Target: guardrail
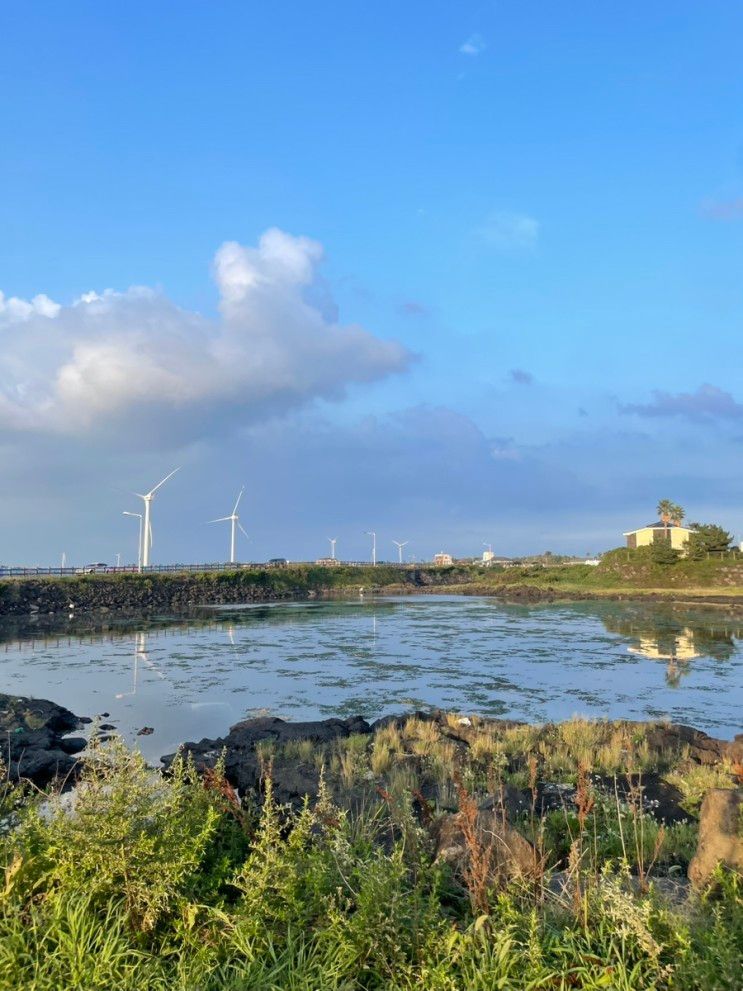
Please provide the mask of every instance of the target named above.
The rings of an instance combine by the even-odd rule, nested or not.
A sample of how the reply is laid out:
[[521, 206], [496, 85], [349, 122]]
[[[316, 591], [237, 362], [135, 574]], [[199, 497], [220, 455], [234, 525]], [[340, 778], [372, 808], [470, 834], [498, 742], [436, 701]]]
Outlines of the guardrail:
[[[130, 574], [187, 573], [231, 571], [245, 569], [272, 569], [295, 566], [304, 567], [334, 567], [329, 564], [318, 564], [313, 561], [298, 561], [285, 564], [274, 564], [266, 562], [151, 565], [140, 569], [135, 565], [109, 566], [91, 566], [56, 568], [52, 567], [0, 567], [0, 577], [29, 577], [36, 576], [77, 577], [87, 574]], [[372, 567], [371, 562], [357, 561], [338, 561], [336, 566], [361, 567]], [[396, 562], [376, 562], [380, 566], [391, 567], [405, 570], [420, 566], [413, 564], [400, 564]]]

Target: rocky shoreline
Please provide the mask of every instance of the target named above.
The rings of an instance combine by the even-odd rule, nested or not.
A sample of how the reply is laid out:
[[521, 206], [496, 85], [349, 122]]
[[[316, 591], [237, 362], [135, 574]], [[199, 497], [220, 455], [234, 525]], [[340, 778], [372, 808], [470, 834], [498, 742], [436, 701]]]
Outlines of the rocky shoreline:
[[388, 595], [445, 594], [488, 597], [515, 604], [549, 603], [564, 601], [641, 601], [742, 606], [743, 596], [712, 588], [704, 592], [674, 586], [664, 590], [637, 588], [565, 588], [558, 584], [534, 584], [527, 576], [490, 583], [481, 575], [475, 580], [465, 565], [448, 568], [418, 567], [403, 570], [382, 565], [375, 567], [297, 567], [266, 569], [245, 569], [228, 572], [102, 575], [85, 575], [66, 578], [29, 578], [0, 580], [0, 618], [48, 618], [115, 615], [121, 617], [160, 612], [187, 613], [201, 607], [345, 597], [364, 589], [369, 593]]
[[[573, 721], [540, 726], [433, 711], [389, 716], [370, 723], [360, 716], [291, 723], [273, 716], [237, 722], [224, 737], [184, 743], [177, 753], [161, 757], [165, 775], [184, 759], [206, 783], [223, 780], [234, 804], [260, 804], [269, 779], [274, 800], [287, 809], [328, 800], [353, 814], [365, 812], [381, 802], [394, 807], [402, 802], [433, 838], [439, 855], [460, 870], [466, 847], [462, 834], [463, 810], [470, 809], [470, 826], [485, 836], [500, 835], [502, 852], [499, 870], [527, 872], [536, 855], [528, 829], [556, 814], [567, 822], [590, 804], [642, 819], [649, 816], [656, 828], [683, 829], [699, 819], [696, 855], [667, 851], [670, 865], [680, 860], [693, 885], [704, 886], [720, 860], [736, 871], [743, 869], [743, 844], [738, 825], [743, 793], [743, 733], [726, 742], [683, 724]], [[3, 741], [2, 758], [9, 782], [27, 781], [38, 788], [72, 789], [85, 763], [80, 758], [89, 741], [77, 733], [92, 721], [50, 701], [0, 694], [0, 731]]]
[[[301, 802], [305, 795], [316, 797], [322, 770], [311, 759], [299, 760], [293, 756], [292, 744], [303, 741], [317, 747], [358, 735], [374, 735], [390, 727], [402, 729], [410, 719], [430, 724], [463, 750], [469, 750], [479, 735], [485, 732], [511, 729], [529, 725], [510, 720], [480, 718], [474, 727], [471, 717], [463, 716], [455, 725], [444, 711], [435, 711], [386, 716], [370, 723], [358, 715], [345, 719], [331, 718], [317, 721], [289, 722], [276, 717], [253, 718], [236, 723], [224, 737], [183, 743], [179, 752], [192, 758], [199, 770], [212, 769], [223, 759], [226, 779], [243, 793], [258, 789], [266, 770], [262, 749], [271, 755], [275, 794], [281, 802]], [[713, 766], [727, 760], [743, 766], [743, 732], [732, 741], [720, 740], [694, 728], [680, 724], [622, 722], [627, 727], [641, 727], [645, 730], [649, 749], [657, 752], [686, 750], [690, 761], [701, 766]], [[177, 754], [168, 754], [160, 759], [167, 770]], [[334, 797], [345, 805], [341, 793]]]
[[[225, 736], [184, 742], [178, 752], [189, 755], [200, 769], [212, 768], [223, 758], [225, 774], [230, 783], [243, 791], [258, 788], [262, 774], [261, 746], [268, 743], [272, 751], [300, 741], [319, 746], [356, 736], [372, 736], [389, 727], [402, 728], [410, 719], [430, 724], [452, 741], [468, 749], [479, 734], [529, 726], [517, 721], [463, 716], [453, 723], [450, 714], [436, 710], [386, 716], [370, 723], [361, 716], [292, 722], [269, 716], [242, 720], [231, 727]], [[52, 701], [0, 693], [0, 736], [3, 741], [0, 755], [12, 780], [26, 779], [40, 786], [71, 774], [78, 757], [88, 745], [87, 737], [74, 734], [94, 722], [90, 715], [79, 716]], [[658, 752], [685, 749], [691, 761], [702, 766], [711, 766], [725, 760], [743, 768], [743, 732], [730, 741], [718, 739], [687, 725], [662, 722], [642, 722], [618, 720], [613, 724], [643, 729], [649, 750]], [[299, 761], [288, 761], [285, 767], [274, 760], [274, 771], [280, 770], [279, 787], [285, 800], [317, 794], [319, 770]], [[173, 753], [160, 757], [166, 770], [177, 756]], [[97, 728], [112, 732], [116, 727], [103, 723]]]
[[39, 787], [43, 787], [55, 780], [72, 780], [78, 762], [77, 757], [89, 744], [84, 736], [69, 736], [72, 732], [81, 730], [93, 721], [88, 717], [79, 717], [66, 708], [48, 700], [27, 698], [0, 693], [0, 757], [7, 770], [7, 775], [10, 781], [27, 780]]

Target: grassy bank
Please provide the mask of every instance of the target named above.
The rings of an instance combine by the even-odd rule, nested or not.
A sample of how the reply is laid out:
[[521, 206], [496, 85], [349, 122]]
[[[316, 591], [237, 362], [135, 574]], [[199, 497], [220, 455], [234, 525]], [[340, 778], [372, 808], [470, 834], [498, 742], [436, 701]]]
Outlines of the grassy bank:
[[[357, 989], [633, 989], [738, 989], [743, 958], [743, 910], [740, 878], [720, 875], [710, 895], [691, 896], [673, 881], [682, 875], [696, 842], [694, 815], [704, 788], [730, 781], [731, 768], [694, 765], [682, 746], [655, 747], [645, 727], [573, 722], [551, 728], [483, 725], [452, 717], [448, 721], [402, 720], [370, 734], [316, 746], [301, 740], [261, 750], [265, 773], [262, 793], [237, 796], [218, 766], [202, 778], [180, 759], [164, 780], [116, 742], [91, 751], [74, 802], [5, 789], [0, 857], [6, 874], [0, 894], [0, 988], [33, 991], [239, 991], [353, 991]], [[620, 790], [626, 769], [674, 781], [689, 818], [662, 824], [639, 788]], [[283, 761], [314, 766], [321, 774], [317, 796], [297, 808], [280, 807], [271, 785]], [[555, 777], [573, 785], [572, 797], [547, 812], [538, 803], [541, 786]], [[501, 843], [513, 844], [514, 829], [526, 854], [516, 866], [502, 855]], [[514, 788], [528, 797], [522, 812], [507, 808]], [[442, 829], [453, 825], [457, 833], [442, 841]], [[481, 830], [482, 814], [490, 815], [491, 830]], [[337, 801], [337, 793], [362, 801]]]
[[679, 600], [705, 599], [743, 602], [743, 565], [736, 558], [698, 561], [682, 560], [666, 565], [654, 563], [647, 555], [622, 549], [606, 554], [598, 566], [579, 565], [503, 567], [486, 568], [476, 565], [424, 566], [402, 569], [389, 565], [328, 567], [307, 565], [267, 568], [241, 568], [233, 571], [190, 573], [81, 575], [70, 578], [43, 577], [0, 580], [0, 616], [69, 613], [71, 603], [76, 611], [186, 610], [193, 606], [268, 601], [329, 595], [357, 594], [359, 590], [393, 593], [446, 592], [519, 597], [526, 600], [551, 597], [580, 598], [657, 597]]
[[605, 554], [598, 566], [577, 564], [546, 567], [539, 565], [490, 569], [472, 568], [467, 591], [505, 595], [526, 587], [557, 595], [600, 598], [625, 597], [659, 597], [673, 599], [743, 599], [743, 563], [739, 557], [715, 558], [700, 560], [681, 559], [671, 564], [656, 564], [648, 553], [620, 548]]

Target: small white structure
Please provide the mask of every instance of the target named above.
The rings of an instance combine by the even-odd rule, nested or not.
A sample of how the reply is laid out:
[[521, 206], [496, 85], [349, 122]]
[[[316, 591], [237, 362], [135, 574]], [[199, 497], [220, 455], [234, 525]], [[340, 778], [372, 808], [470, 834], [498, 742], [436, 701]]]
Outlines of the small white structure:
[[495, 558], [495, 555], [492, 549], [486, 549], [482, 555], [482, 563], [487, 566], [491, 564]]
[[447, 553], [443, 552], [438, 552], [434, 557], [433, 562], [434, 566], [450, 566], [454, 563], [451, 555]]

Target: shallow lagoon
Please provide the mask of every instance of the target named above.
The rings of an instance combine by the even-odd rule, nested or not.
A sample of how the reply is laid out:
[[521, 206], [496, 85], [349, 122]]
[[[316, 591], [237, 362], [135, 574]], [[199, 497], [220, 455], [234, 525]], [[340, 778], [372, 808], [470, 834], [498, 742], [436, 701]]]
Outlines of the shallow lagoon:
[[[208, 610], [183, 618], [168, 617], [107, 621], [104, 627], [91, 620], [0, 622], [0, 691], [49, 698], [84, 716], [102, 714], [152, 759], [174, 749], [180, 741], [223, 735], [231, 724], [248, 715], [269, 713], [296, 720], [359, 713], [369, 718], [413, 708], [437, 707], [533, 721], [558, 720], [574, 715], [675, 720], [728, 739], [743, 729], [743, 620], [727, 609], [648, 603], [586, 602], [525, 606], [507, 605], [487, 598], [418, 596], [367, 600], [287, 603]], [[152, 735], [135, 737], [143, 726], [153, 727]]]

